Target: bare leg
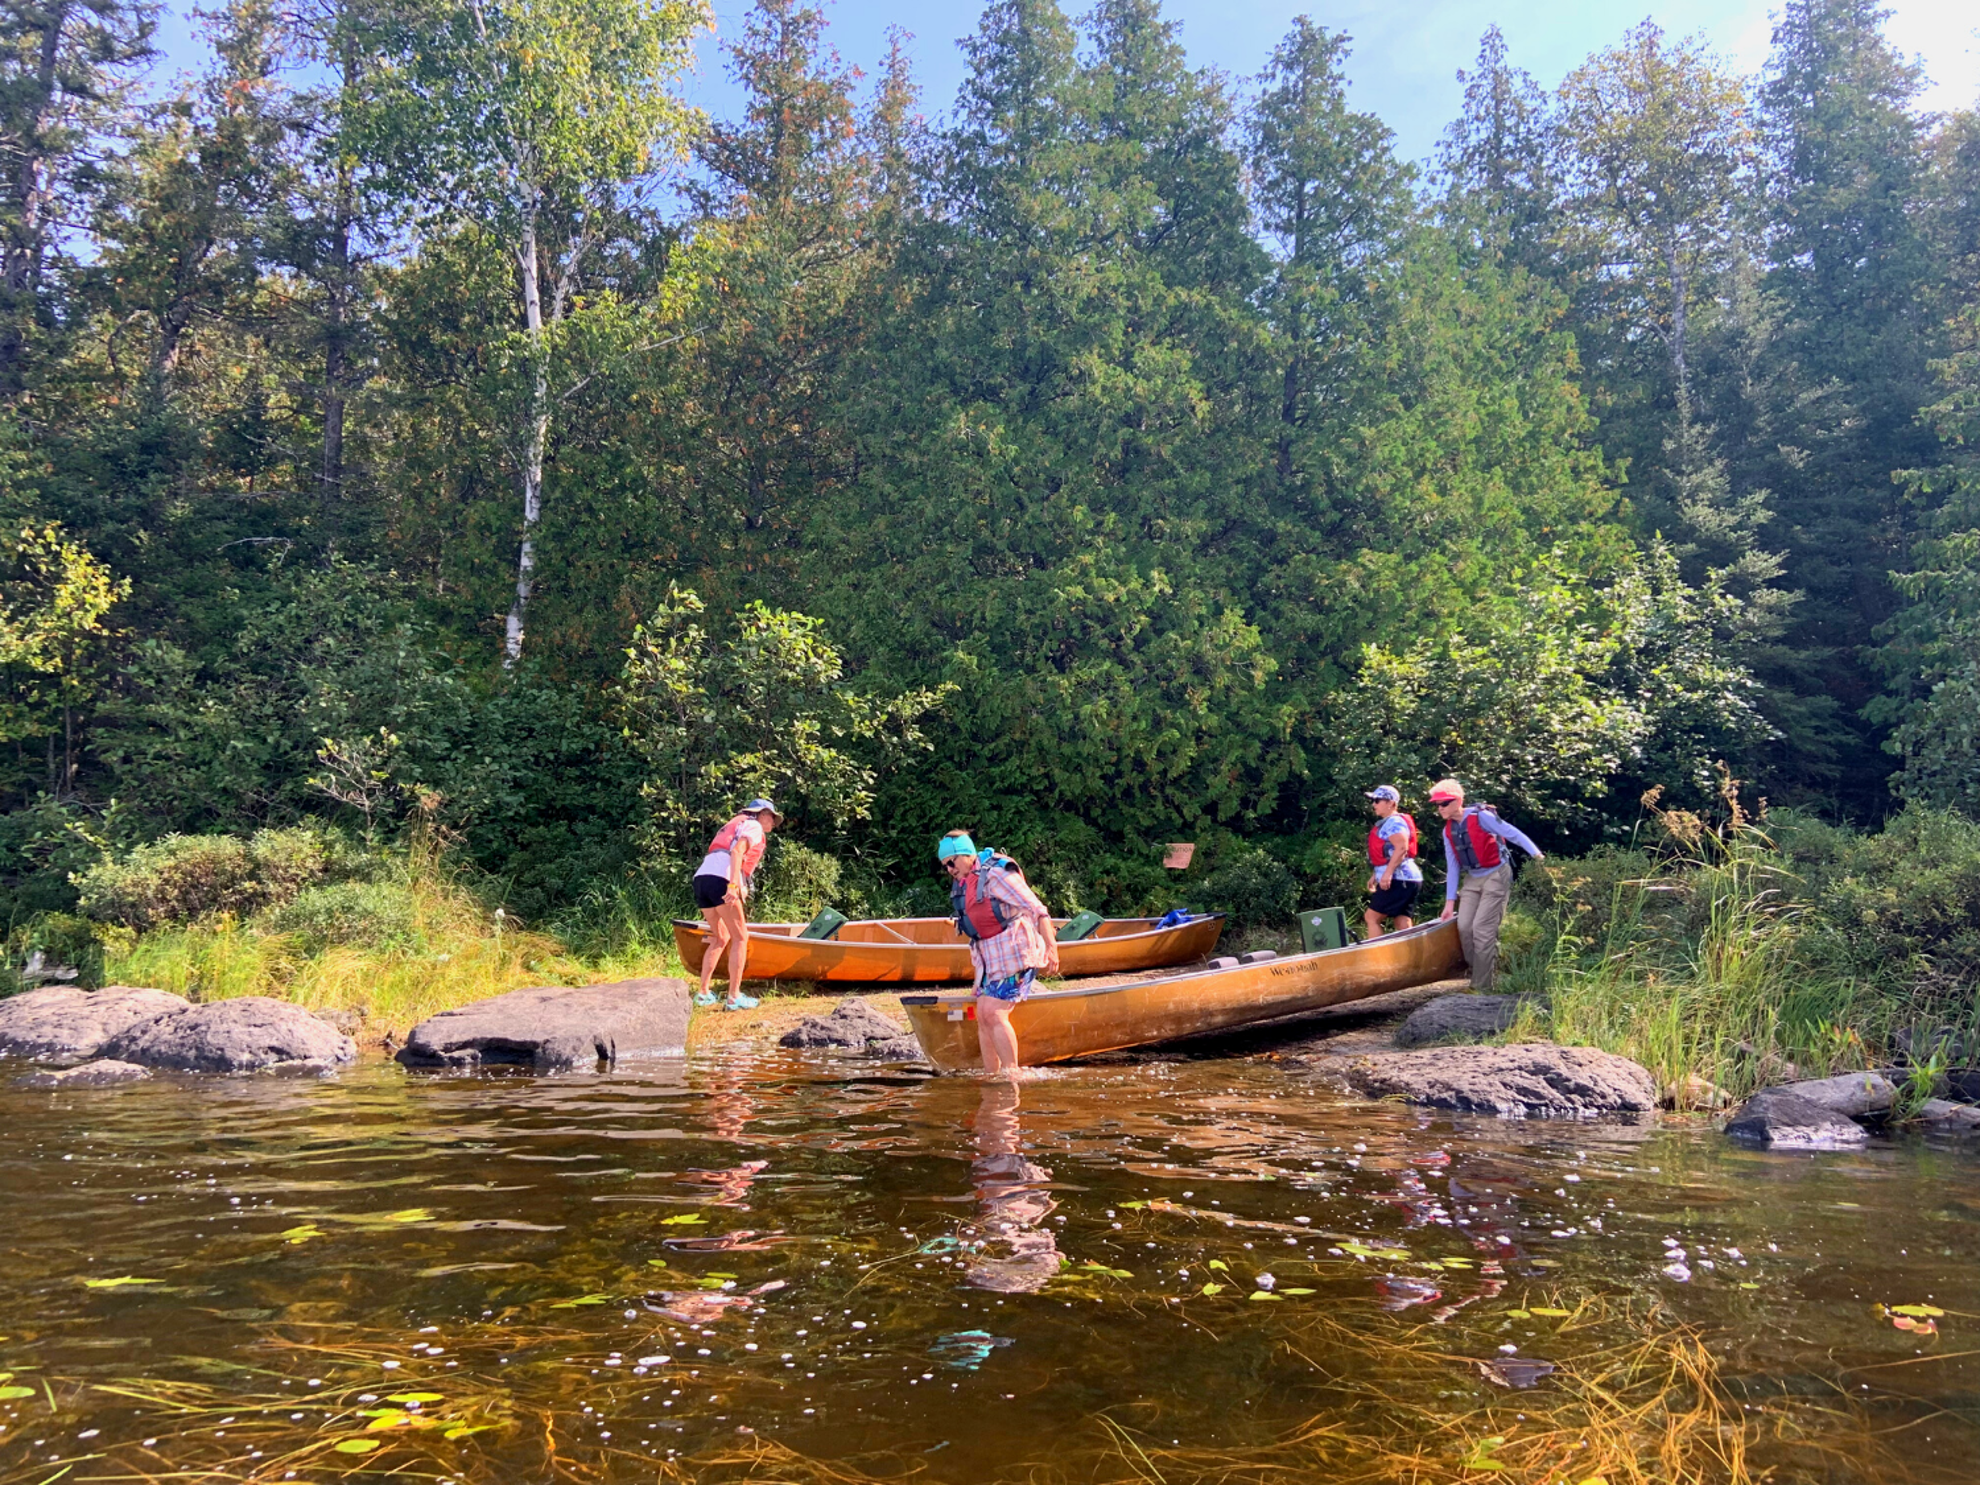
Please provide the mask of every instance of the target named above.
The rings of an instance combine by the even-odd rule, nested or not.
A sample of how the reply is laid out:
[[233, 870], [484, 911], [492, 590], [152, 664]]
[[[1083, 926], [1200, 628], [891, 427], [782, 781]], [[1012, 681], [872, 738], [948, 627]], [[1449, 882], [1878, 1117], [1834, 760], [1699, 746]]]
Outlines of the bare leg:
[[1370, 907], [1364, 912], [1365, 928], [1365, 938], [1371, 939], [1382, 934], [1382, 916]]
[[1019, 1052], [1016, 1036], [1009, 1020], [1013, 1003], [990, 996], [979, 996], [976, 1001], [979, 1044], [986, 1072], [994, 1076], [1007, 1076], [1015, 1078], [1019, 1064]]
[[1398, 916], [1393, 920], [1394, 930], [1398, 932], [1407, 931], [1415, 926], [1413, 920], [1407, 916]]
[[747, 927], [743, 905], [737, 903], [727, 908], [733, 915], [733, 922], [730, 953], [729, 999], [732, 1003], [737, 995], [742, 994], [746, 968], [747, 948]]
[[716, 967], [729, 940], [729, 932], [726, 914], [726, 905], [701, 910], [702, 914], [709, 927], [709, 938], [705, 946], [700, 973], [700, 993], [709, 996]]

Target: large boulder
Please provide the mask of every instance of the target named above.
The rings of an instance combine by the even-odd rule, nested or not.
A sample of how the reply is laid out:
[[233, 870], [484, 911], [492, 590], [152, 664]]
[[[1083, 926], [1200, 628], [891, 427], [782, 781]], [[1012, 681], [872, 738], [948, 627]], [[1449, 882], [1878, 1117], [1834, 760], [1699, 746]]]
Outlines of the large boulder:
[[132, 1063], [103, 1059], [98, 1059], [65, 1069], [38, 1071], [21, 1080], [22, 1086], [57, 1090], [100, 1087], [145, 1080], [151, 1077], [150, 1069]]
[[1867, 1132], [1848, 1115], [1795, 1091], [1796, 1085], [1764, 1089], [1754, 1095], [1728, 1121], [1724, 1133], [1739, 1142], [1771, 1149], [1826, 1150], [1855, 1148], [1867, 1142]]
[[1587, 1118], [1619, 1114], [1647, 1114], [1658, 1106], [1658, 1089], [1649, 1072], [1629, 1059], [1590, 1048], [1534, 1043], [1495, 1047], [1458, 1047], [1363, 1056], [1345, 1070], [1349, 1084], [1372, 1096], [1398, 1096], [1410, 1102], [1461, 1111], [1513, 1117]]
[[353, 1061], [357, 1053], [352, 1039], [296, 1004], [267, 997], [249, 996], [189, 1006], [131, 1027], [102, 1045], [100, 1056], [155, 1069], [197, 1073], [231, 1073], [307, 1067], [327, 1067]]
[[1397, 1046], [1407, 1048], [1447, 1042], [1476, 1042], [1507, 1030], [1517, 1018], [1524, 1002], [1523, 997], [1480, 994], [1456, 994], [1437, 997], [1413, 1011], [1396, 1031], [1394, 1039]]
[[827, 1017], [806, 1017], [779, 1038], [779, 1045], [786, 1048], [807, 1049], [832, 1048], [864, 1052], [870, 1043], [892, 1043], [909, 1036], [907, 1029], [883, 1015], [864, 999], [849, 996], [840, 1002]]
[[0, 1001], [0, 1056], [51, 1062], [81, 1061], [96, 1056], [105, 1043], [136, 1024], [186, 1009], [188, 1002], [181, 997], [151, 988], [112, 986], [93, 991], [61, 986], [33, 990]]
[[566, 1070], [641, 1055], [678, 1055], [685, 1051], [691, 997], [685, 981], [672, 978], [644, 978], [579, 987], [540, 987], [517, 990], [438, 1014], [415, 1026], [396, 1059], [410, 1068], [470, 1070], [491, 1065], [521, 1066], [540, 1072]]

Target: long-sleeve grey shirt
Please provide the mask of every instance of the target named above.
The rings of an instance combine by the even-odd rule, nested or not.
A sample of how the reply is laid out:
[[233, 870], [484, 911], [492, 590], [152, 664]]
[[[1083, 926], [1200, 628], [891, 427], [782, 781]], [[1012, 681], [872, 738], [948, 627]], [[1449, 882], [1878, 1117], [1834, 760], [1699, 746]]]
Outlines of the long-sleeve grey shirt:
[[[1538, 859], [1543, 853], [1525, 834], [1490, 811], [1480, 809], [1475, 817], [1485, 832], [1526, 852], [1531, 857]], [[1442, 831], [1446, 871], [1446, 899], [1453, 902], [1458, 895], [1460, 880], [1459, 864], [1451, 842], [1450, 832]], [[1502, 869], [1509, 869], [1509, 859], [1502, 850], [1500, 865], [1474, 874], [1483, 876]]]

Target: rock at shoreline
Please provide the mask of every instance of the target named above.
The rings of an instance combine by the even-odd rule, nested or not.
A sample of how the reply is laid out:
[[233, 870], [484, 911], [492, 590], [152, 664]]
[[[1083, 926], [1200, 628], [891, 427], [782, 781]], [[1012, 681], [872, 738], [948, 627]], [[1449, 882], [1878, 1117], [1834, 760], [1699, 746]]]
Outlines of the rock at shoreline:
[[438, 1014], [414, 1027], [396, 1060], [411, 1068], [469, 1070], [485, 1066], [521, 1066], [540, 1072], [567, 1070], [640, 1055], [681, 1055], [685, 1050], [691, 1000], [686, 982], [672, 978], [645, 978], [578, 987], [539, 987], [517, 990]]
[[1897, 1101], [1898, 1090], [1890, 1080], [1878, 1073], [1860, 1072], [1819, 1079], [1798, 1081], [1779, 1085], [1764, 1092], [1785, 1092], [1806, 1100], [1842, 1117], [1853, 1119], [1889, 1113]]
[[[826, 1017], [806, 1017], [779, 1038], [779, 1046], [798, 1049], [837, 1049], [864, 1053], [872, 1043], [892, 1047], [904, 1041], [915, 1049], [906, 1055], [918, 1057], [922, 1054], [906, 1028], [886, 1017], [861, 998], [849, 997], [841, 1001]], [[881, 1051], [873, 1055], [894, 1056], [894, 1051]]]
[[865, 1055], [880, 1060], [897, 1062], [904, 1061], [926, 1062], [926, 1056], [916, 1038], [910, 1034], [883, 1040], [868, 1041], [864, 1049]]
[[1850, 1117], [1795, 1091], [1802, 1084], [1763, 1089], [1747, 1101], [1724, 1126], [1726, 1135], [1740, 1142], [1765, 1148], [1804, 1150], [1852, 1149], [1865, 1144], [1868, 1138], [1866, 1131]]
[[39, 1071], [19, 1081], [21, 1086], [57, 1090], [69, 1088], [92, 1088], [145, 1080], [151, 1076], [150, 1069], [127, 1062], [99, 1059], [61, 1070]]
[[1929, 1134], [1967, 1136], [1980, 1135], [1980, 1107], [1941, 1099], [1930, 1099], [1923, 1103], [1916, 1112], [1916, 1126], [1921, 1132]]
[[1475, 1042], [1507, 1030], [1517, 1018], [1524, 1002], [1524, 997], [1464, 993], [1442, 996], [1414, 1010], [1395, 1032], [1395, 1045], [1406, 1048], [1446, 1042]]
[[187, 1000], [157, 989], [115, 986], [87, 992], [67, 985], [25, 992], [0, 1001], [0, 1056], [59, 1062], [78, 1061], [96, 1056], [105, 1043], [132, 1027], [162, 1015], [186, 1010]]
[[229, 1073], [331, 1066], [352, 1062], [357, 1055], [353, 1041], [302, 1007], [269, 997], [249, 996], [183, 1007], [125, 1030], [102, 1046], [100, 1056], [155, 1069], [196, 1073]]
[[1345, 1071], [1350, 1085], [1371, 1096], [1399, 1096], [1411, 1102], [1460, 1111], [1515, 1117], [1592, 1118], [1606, 1115], [1651, 1113], [1658, 1105], [1658, 1089], [1649, 1072], [1629, 1059], [1590, 1048], [1531, 1043], [1499, 1047], [1456, 1047], [1425, 1051], [1373, 1054], [1359, 1059]]

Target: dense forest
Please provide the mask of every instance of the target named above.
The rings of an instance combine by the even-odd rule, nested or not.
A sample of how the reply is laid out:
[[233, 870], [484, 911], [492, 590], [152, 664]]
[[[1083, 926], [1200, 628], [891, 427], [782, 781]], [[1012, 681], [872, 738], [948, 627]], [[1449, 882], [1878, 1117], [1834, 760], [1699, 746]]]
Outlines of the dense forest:
[[847, 892], [929, 894], [932, 838], [962, 825], [1018, 855], [1058, 904], [1134, 905], [1163, 893], [1162, 842], [1197, 840], [1203, 868], [1313, 884], [1359, 851], [1364, 788], [1455, 774], [1551, 843], [1586, 846], [1630, 832], [1645, 794], [1700, 808], [1728, 777], [1807, 818], [1874, 828], [1905, 809], [1980, 811], [1980, 113], [1920, 114], [1921, 72], [1888, 45], [1874, 0], [1786, 0], [1762, 75], [1740, 76], [1701, 43], [1638, 24], [1545, 91], [1489, 30], [1430, 168], [1399, 160], [1386, 126], [1349, 105], [1350, 38], [1302, 18], [1249, 79], [1193, 69], [1156, 0], [1104, 0], [1075, 21], [1052, 0], [997, 0], [984, 11], [955, 100], [919, 97], [903, 37], [862, 73], [804, 0], [761, 0], [722, 52], [748, 99], [738, 118], [699, 117], [679, 88], [709, 14], [701, 0], [243, 0], [205, 16], [213, 64], [182, 93], [159, 97], [153, 6], [128, 0], [4, 0], [0, 13], [0, 870], [14, 927], [75, 910], [79, 876], [170, 835], [266, 839], [314, 818], [363, 843], [435, 842], [528, 924], [647, 881], [659, 902], [735, 802], [767, 791], [791, 812], [781, 838]]

